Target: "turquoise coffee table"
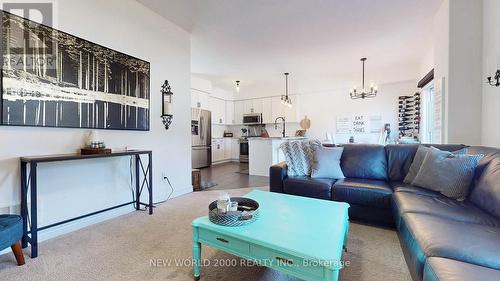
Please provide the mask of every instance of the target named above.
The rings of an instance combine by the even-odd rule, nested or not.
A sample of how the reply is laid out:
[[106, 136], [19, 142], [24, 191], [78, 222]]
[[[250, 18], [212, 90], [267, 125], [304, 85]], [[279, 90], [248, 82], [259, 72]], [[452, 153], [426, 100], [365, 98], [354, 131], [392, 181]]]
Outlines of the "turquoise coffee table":
[[346, 245], [348, 230], [348, 211], [349, 205], [344, 203], [255, 190], [244, 196], [258, 201], [260, 214], [257, 221], [248, 225], [237, 227], [228, 227], [212, 224], [207, 216], [195, 219], [192, 223], [193, 229], [193, 243], [194, 275], [195, 279], [200, 279], [201, 244], [208, 245], [259, 264], [278, 270], [305, 280], [320, 280], [331, 281], [338, 280], [339, 271], [342, 267], [341, 261], [342, 251]]

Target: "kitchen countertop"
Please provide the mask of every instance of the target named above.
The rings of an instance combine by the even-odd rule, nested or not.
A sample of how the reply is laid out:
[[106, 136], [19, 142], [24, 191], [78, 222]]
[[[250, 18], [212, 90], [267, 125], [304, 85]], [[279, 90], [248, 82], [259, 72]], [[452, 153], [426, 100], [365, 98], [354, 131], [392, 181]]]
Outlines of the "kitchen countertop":
[[252, 141], [265, 141], [282, 140], [296, 140], [307, 139], [307, 137], [297, 137], [293, 136], [295, 137], [270, 137], [266, 138], [262, 137], [256, 137], [250, 138], [247, 140]]

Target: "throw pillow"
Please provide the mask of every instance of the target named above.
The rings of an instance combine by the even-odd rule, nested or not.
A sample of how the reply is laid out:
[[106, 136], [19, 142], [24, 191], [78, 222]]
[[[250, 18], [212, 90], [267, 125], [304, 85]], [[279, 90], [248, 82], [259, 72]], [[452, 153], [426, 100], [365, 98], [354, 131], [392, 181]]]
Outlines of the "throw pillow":
[[314, 150], [314, 159], [311, 176], [313, 178], [324, 178], [341, 179], [345, 178], [345, 177], [340, 166], [340, 161], [344, 147], [326, 148], [319, 147]]
[[[430, 148], [423, 145], [420, 145], [417, 150], [411, 165], [410, 166], [409, 170], [403, 181], [404, 183], [411, 184], [415, 178], [420, 169], [426, 155], [429, 152]], [[468, 148], [464, 148], [453, 152], [455, 154], [467, 154]]]
[[476, 167], [483, 155], [460, 155], [447, 152], [431, 147], [426, 155], [419, 171], [412, 184], [421, 187], [436, 191], [450, 198], [461, 200], [465, 199], [468, 194], [473, 180]]
[[311, 176], [312, 164], [314, 157], [314, 149], [322, 144], [318, 141], [302, 140], [289, 140], [283, 142], [280, 147], [284, 154], [287, 166], [287, 172], [289, 176]]

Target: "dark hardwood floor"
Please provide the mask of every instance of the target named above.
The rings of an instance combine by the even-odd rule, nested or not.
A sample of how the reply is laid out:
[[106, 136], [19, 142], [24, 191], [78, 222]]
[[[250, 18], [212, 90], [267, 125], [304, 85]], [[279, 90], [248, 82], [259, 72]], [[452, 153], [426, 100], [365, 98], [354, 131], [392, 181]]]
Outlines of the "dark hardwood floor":
[[212, 166], [208, 168], [201, 169], [201, 181], [208, 181], [218, 184], [214, 186], [203, 190], [220, 190], [240, 188], [251, 187], [261, 187], [269, 185], [269, 177], [253, 176], [248, 175], [248, 164], [231, 162]]

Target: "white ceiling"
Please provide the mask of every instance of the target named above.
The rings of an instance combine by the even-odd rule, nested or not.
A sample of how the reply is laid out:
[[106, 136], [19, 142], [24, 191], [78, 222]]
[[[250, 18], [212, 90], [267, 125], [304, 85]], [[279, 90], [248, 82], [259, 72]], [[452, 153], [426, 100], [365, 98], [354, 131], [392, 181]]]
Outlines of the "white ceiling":
[[218, 87], [232, 88], [235, 80], [241, 80], [242, 93], [253, 94], [257, 91], [275, 94], [283, 89], [283, 72], [290, 72], [291, 92], [312, 91], [359, 85], [361, 78], [361, 64], [359, 59], [364, 56], [368, 57], [366, 68], [367, 79], [382, 83], [417, 79], [420, 62], [432, 46], [432, 34], [433, 18], [442, 0], [226, 0], [137, 0], [192, 34], [192, 72], [211, 79]]

